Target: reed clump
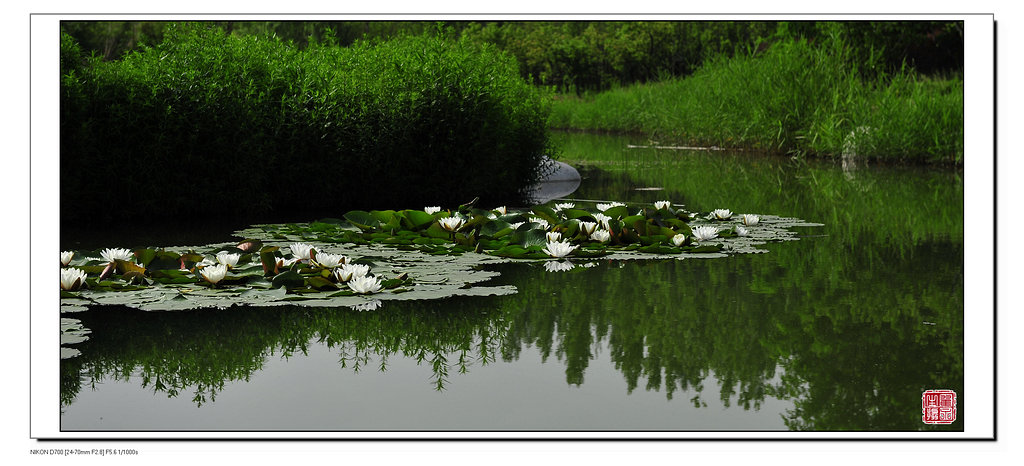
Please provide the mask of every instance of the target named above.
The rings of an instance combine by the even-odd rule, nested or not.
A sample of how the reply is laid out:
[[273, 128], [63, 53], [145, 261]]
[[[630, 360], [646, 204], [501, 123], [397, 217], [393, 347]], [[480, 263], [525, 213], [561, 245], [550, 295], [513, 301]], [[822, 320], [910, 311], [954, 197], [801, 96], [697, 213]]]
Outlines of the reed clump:
[[[551, 151], [546, 125], [548, 107], [542, 92], [520, 78], [515, 60], [491, 46], [429, 34], [341, 47], [329, 42], [310, 44], [301, 50], [279, 38], [229, 34], [208, 24], [175, 24], [167, 30], [161, 43], [135, 51], [115, 62], [80, 56], [73, 40], [62, 40], [61, 121], [61, 220], [188, 220], [206, 217], [297, 216], [313, 214], [325, 217], [357, 207], [365, 209], [402, 203], [458, 204], [479, 196], [483, 202], [510, 203], [521, 201], [528, 187], [542, 176], [542, 160]], [[82, 209], [83, 198], [91, 205], [110, 209]]]
[[782, 153], [811, 154], [829, 157], [854, 156], [869, 159], [915, 162], [963, 163], [963, 81], [958, 77], [928, 78], [906, 68], [890, 73], [871, 74], [869, 79], [844, 55], [848, 49], [836, 38], [831, 43], [816, 45], [794, 39], [777, 42], [764, 53], [712, 59], [691, 76], [620, 88], [580, 98], [568, 97], [555, 100], [549, 122], [556, 128], [641, 133], [660, 143], [726, 147]]

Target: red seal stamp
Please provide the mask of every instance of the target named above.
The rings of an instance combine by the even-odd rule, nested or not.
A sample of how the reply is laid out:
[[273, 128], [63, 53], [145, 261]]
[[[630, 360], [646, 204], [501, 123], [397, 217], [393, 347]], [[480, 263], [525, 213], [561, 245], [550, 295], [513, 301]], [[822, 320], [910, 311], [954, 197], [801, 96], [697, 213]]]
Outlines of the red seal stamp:
[[926, 424], [951, 424], [956, 420], [957, 410], [957, 396], [955, 391], [942, 389], [943, 390], [928, 390], [922, 393], [922, 421]]

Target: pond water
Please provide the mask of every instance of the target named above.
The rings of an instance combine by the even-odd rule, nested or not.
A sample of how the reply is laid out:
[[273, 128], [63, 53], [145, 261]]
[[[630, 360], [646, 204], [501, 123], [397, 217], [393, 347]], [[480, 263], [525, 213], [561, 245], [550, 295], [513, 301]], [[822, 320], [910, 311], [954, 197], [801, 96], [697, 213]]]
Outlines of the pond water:
[[[829, 431], [962, 431], [964, 418], [964, 290], [963, 179], [957, 170], [843, 164], [722, 152], [634, 148], [657, 143], [628, 137], [557, 133], [562, 160], [577, 168], [583, 180], [573, 199], [648, 202], [666, 199], [703, 213], [718, 208], [804, 219], [824, 226], [799, 228], [801, 239], [764, 245], [768, 252], [709, 259], [589, 260], [587, 266], [551, 273], [540, 262], [488, 265], [499, 274], [487, 286], [515, 286], [517, 293], [501, 296], [467, 296], [428, 301], [390, 301], [372, 312], [348, 308], [254, 307], [163, 312], [107, 306], [64, 315], [79, 320], [87, 339], [67, 345], [80, 353], [61, 361], [61, 430], [66, 431], [459, 431], [633, 431], [806, 430]], [[950, 389], [958, 392], [958, 421], [948, 427], [921, 423], [921, 394], [926, 389]]]

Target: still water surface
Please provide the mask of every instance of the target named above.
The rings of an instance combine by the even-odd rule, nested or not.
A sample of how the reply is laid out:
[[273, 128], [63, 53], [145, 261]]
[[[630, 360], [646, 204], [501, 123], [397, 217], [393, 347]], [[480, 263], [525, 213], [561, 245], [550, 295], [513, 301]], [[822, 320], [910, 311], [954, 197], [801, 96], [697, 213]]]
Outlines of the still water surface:
[[[511, 296], [458, 298], [424, 302], [388, 302], [376, 311], [271, 307], [155, 313], [108, 306], [74, 314], [91, 332], [87, 341], [73, 345], [82, 354], [61, 361], [61, 429], [66, 431], [201, 430], [694, 430], [961, 431], [965, 417], [963, 383], [963, 180], [955, 170], [863, 166], [845, 170], [838, 163], [715, 152], [626, 148], [649, 143], [624, 137], [560, 134], [561, 159], [579, 168], [584, 180], [572, 198], [645, 202], [667, 199], [699, 212], [726, 207], [735, 212], [773, 214], [822, 223], [823, 227], [803, 228], [800, 241], [768, 244], [768, 253], [705, 259], [650, 261], [589, 260], [594, 266], [550, 273], [538, 263], [502, 264], [494, 284], [513, 284], [520, 292]], [[948, 427], [921, 423], [921, 392], [935, 387], [956, 390], [959, 396], [958, 422]]]

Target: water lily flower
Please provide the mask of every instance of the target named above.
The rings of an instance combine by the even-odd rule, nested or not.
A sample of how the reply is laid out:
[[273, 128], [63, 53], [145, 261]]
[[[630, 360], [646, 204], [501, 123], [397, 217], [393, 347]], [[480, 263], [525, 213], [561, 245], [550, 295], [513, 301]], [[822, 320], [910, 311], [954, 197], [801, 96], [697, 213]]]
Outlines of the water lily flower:
[[560, 232], [547, 232], [546, 234], [546, 238], [548, 242], [556, 242], [561, 240], [561, 236], [562, 236]]
[[708, 226], [700, 226], [692, 229], [692, 233], [694, 238], [699, 241], [704, 241], [712, 239], [717, 237], [718, 231], [718, 227]]
[[378, 309], [383, 305], [382, 301], [378, 299], [374, 299], [374, 300], [354, 305], [348, 306], [352, 309], [358, 311], [372, 311]]
[[530, 217], [529, 220], [530, 222], [539, 224], [543, 229], [546, 229], [550, 227], [549, 223], [545, 220], [541, 218], [537, 217]]
[[569, 254], [579, 246], [571, 245], [568, 241], [552, 242], [549, 241], [543, 251], [544, 252], [549, 255], [556, 258], [563, 257]]
[[339, 254], [319, 253], [316, 257], [315, 262], [325, 268], [333, 268], [341, 266], [343, 264], [347, 263], [347, 257]]
[[726, 209], [717, 209], [711, 212], [711, 218], [722, 220], [730, 219], [733, 214], [730, 210]]
[[378, 291], [382, 288], [382, 283], [380, 278], [368, 276], [361, 276], [359, 277], [355, 277], [348, 281], [348, 285], [351, 290], [357, 293], [364, 294], [374, 293]]
[[558, 211], [560, 211], [564, 209], [570, 209], [575, 208], [575, 204], [573, 203], [559, 203], [555, 205], [553, 210]]
[[759, 215], [745, 214], [742, 217], [742, 221], [744, 225], [751, 226], [758, 224], [759, 220]]
[[671, 239], [674, 245], [678, 247], [682, 246], [685, 243], [686, 239], [686, 235], [682, 234], [675, 234]]
[[350, 281], [357, 278], [366, 276], [369, 272], [369, 266], [361, 264], [357, 264], [345, 263], [334, 270], [333, 274], [337, 282], [341, 283]]
[[735, 230], [735, 232], [738, 236], [743, 237], [748, 236], [749, 233], [747, 229], [741, 226], [737, 226]]
[[599, 242], [604, 243], [610, 241], [611, 236], [609, 231], [605, 230], [600, 230], [600, 229], [593, 232], [590, 236], [591, 239]]
[[440, 211], [442, 207], [438, 206], [426, 206], [428, 207], [424, 207], [424, 211], [428, 214], [432, 215]]
[[216, 255], [216, 259], [218, 263], [226, 265], [229, 268], [234, 268], [237, 264], [241, 254], [224, 252], [221, 252]]
[[551, 272], [562, 272], [572, 270], [576, 265], [569, 261], [549, 261], [544, 263], [544, 267], [546, 271]]
[[67, 291], [76, 291], [84, 284], [87, 274], [83, 270], [76, 268], [65, 268], [60, 270], [60, 277], [61, 289]]
[[620, 206], [624, 206], [625, 204], [615, 201], [617, 202], [605, 203], [599, 203], [596, 205], [597, 209], [603, 212], [614, 207]]
[[510, 228], [511, 228], [514, 230], [516, 230], [526, 222], [517, 222], [515, 223], [510, 224]]
[[507, 207], [505, 206], [494, 208], [493, 211], [498, 213], [501, 215], [506, 215], [507, 213]]
[[205, 267], [201, 269], [200, 273], [203, 278], [211, 284], [215, 285], [225, 277], [227, 272], [228, 266], [225, 264], [218, 264]]
[[301, 262], [305, 263], [311, 260], [317, 251], [315, 249], [311, 244], [305, 243], [294, 243], [289, 246], [289, 248], [294, 257]]
[[73, 258], [74, 254], [72, 251], [62, 251], [61, 254], [61, 262], [62, 266], [67, 266]]
[[672, 204], [670, 201], [666, 200], [661, 200], [663, 201], [656, 201], [654, 204], [657, 209], [666, 209], [670, 208]]
[[588, 236], [594, 233], [597, 228], [598, 223], [594, 222], [590, 222], [582, 221], [579, 224], [580, 229]]
[[107, 248], [100, 252], [101, 257], [108, 262], [114, 262], [116, 260], [131, 261], [135, 256], [131, 250], [122, 248]]
[[441, 227], [447, 231], [451, 232], [455, 232], [465, 223], [465, 219], [460, 216], [453, 216], [449, 217], [442, 218], [438, 220]]
[[278, 273], [278, 271], [291, 267], [294, 263], [298, 261], [297, 259], [293, 258], [290, 259], [286, 258], [276, 258], [276, 262], [275, 267], [276, 268], [275, 273]]
[[601, 225], [604, 229], [609, 230], [610, 228], [609, 223], [612, 218], [602, 213], [596, 213], [592, 215]]

